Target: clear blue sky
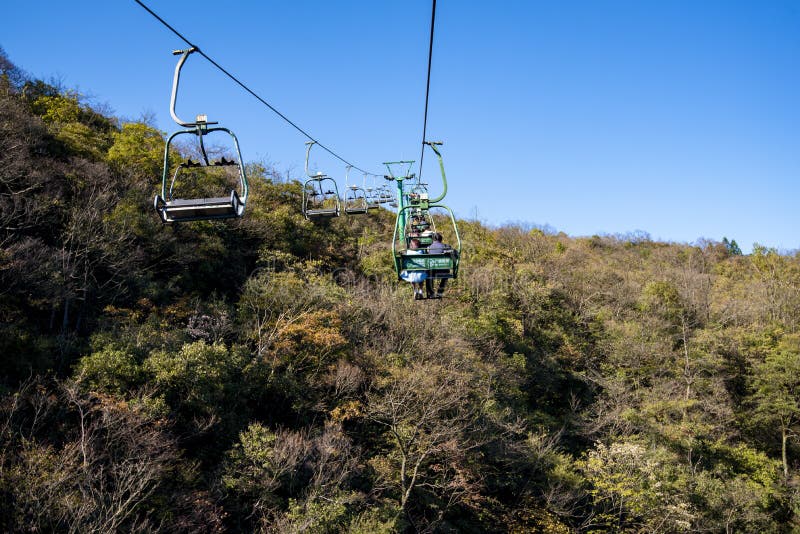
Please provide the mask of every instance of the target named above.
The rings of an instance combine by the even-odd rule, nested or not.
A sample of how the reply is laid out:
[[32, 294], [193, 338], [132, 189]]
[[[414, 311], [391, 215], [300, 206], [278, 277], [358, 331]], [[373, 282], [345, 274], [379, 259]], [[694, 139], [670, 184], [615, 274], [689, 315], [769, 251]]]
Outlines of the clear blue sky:
[[[657, 239], [690, 243], [699, 238], [735, 238], [746, 252], [756, 242], [786, 250], [800, 248], [800, 0], [571, 0], [490, 2], [439, 0], [427, 138], [446, 141], [443, 150], [451, 188], [446, 200], [459, 216], [495, 224], [516, 221], [550, 226], [574, 236], [644, 230]], [[147, 5], [301, 127], [349, 161], [372, 172], [382, 172], [382, 160], [419, 159], [431, 2], [319, 1], [296, 2], [148, 0]], [[175, 129], [167, 111], [175, 58], [169, 52], [185, 45], [132, 0], [39, 1], [4, 1], [0, 44], [13, 62], [37, 78], [56, 78], [106, 104], [119, 116], [134, 119], [151, 112], [162, 131]], [[300, 178], [306, 139], [200, 57], [192, 56], [184, 70], [179, 116], [203, 112], [237, 132], [245, 159], [268, 161]], [[315, 167], [344, 181], [344, 165], [319, 150], [311, 158]], [[434, 158], [426, 154], [424, 176], [433, 182], [438, 176]]]

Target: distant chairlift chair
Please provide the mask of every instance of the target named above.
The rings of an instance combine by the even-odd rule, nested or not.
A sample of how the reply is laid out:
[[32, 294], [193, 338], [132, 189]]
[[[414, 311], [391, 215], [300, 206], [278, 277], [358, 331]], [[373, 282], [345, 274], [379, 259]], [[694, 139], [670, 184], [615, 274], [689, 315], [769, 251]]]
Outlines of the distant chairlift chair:
[[368, 208], [372, 209], [380, 207], [380, 203], [376, 186], [373, 179], [373, 183], [371, 187], [366, 185], [366, 174], [365, 172], [364, 179], [365, 186], [364, 186], [366, 201]]
[[368, 203], [366, 192], [364, 189], [356, 185], [349, 184], [349, 173], [352, 167], [352, 166], [348, 164], [346, 172], [346, 186], [344, 203], [345, 207], [345, 213], [348, 215], [360, 215], [367, 214], [370, 207]]
[[345, 206], [345, 212], [349, 215], [358, 215], [367, 214], [369, 209], [369, 203], [368, 205], [365, 191], [361, 188], [355, 185], [350, 185], [346, 191]]
[[330, 177], [319, 172], [315, 175], [309, 174], [308, 169], [309, 156], [311, 148], [317, 142], [313, 141], [308, 141], [307, 146], [305, 169], [308, 178], [304, 184], [303, 191], [302, 208], [304, 216], [309, 220], [338, 217], [340, 214], [340, 198], [338, 192], [338, 187], [335, 180]]

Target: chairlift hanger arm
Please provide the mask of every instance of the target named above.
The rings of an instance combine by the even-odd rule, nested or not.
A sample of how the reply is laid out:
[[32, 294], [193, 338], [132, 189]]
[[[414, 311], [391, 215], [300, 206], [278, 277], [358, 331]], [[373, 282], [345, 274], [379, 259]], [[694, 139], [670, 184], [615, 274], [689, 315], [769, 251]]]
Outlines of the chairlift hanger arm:
[[305, 171], [306, 175], [310, 178], [314, 178], [313, 177], [309, 172], [309, 158], [311, 149], [316, 142], [317, 141], [311, 140], [313, 141], [308, 141], [305, 143], [307, 146], [305, 162]]
[[436, 155], [438, 159], [442, 178], [443, 186], [443, 190], [441, 194], [437, 197], [429, 200], [430, 203], [434, 203], [439, 202], [445, 198], [448, 189], [445, 171], [444, 169], [442, 155], [437, 147], [443, 144], [441, 141], [425, 141], [424, 144], [430, 146]]
[[[185, 36], [177, 30], [151, 9], [141, 0], [133, 0], [142, 8], [160, 23], [208, 61], [212, 65], [240, 87], [297, 131], [309, 139], [314, 139], [311, 135], [273, 106], [234, 75], [195, 45]], [[320, 146], [334, 157], [345, 163], [349, 162], [339, 155], [323, 145]], [[183, 51], [176, 51], [176, 55], [184, 53]], [[363, 171], [360, 167], [355, 166], [356, 170]], [[184, 125], [179, 120], [179, 124]]]
[[353, 167], [353, 166], [349, 164], [347, 165], [346, 166], [346, 172], [345, 176], [346, 188], [350, 188], [351, 187], [349, 183], [349, 176], [350, 172]]
[[215, 122], [208, 122], [205, 115], [198, 115], [195, 122], [188, 122], [181, 119], [177, 116], [175, 110], [181, 70], [189, 55], [199, 50], [195, 46], [185, 50], [173, 50], [172, 55], [182, 55], [176, 66], [174, 74], [170, 106], [170, 113], [173, 120], [182, 127], [195, 127], [204, 126], [210, 124], [218, 124]]

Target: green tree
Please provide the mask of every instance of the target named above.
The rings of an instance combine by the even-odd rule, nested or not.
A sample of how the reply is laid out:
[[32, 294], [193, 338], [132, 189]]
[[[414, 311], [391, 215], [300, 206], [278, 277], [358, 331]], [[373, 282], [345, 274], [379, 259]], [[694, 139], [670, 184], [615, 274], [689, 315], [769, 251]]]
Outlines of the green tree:
[[283, 486], [290, 487], [296, 480], [302, 465], [310, 455], [311, 444], [306, 433], [287, 430], [272, 431], [258, 423], [251, 423], [248, 428], [240, 433], [238, 442], [227, 454], [222, 482], [226, 489], [251, 502], [252, 511], [263, 515], [281, 505], [281, 498], [275, 493]]
[[695, 512], [682, 494], [684, 473], [675, 467], [674, 457], [665, 449], [658, 447], [649, 447], [633, 442], [614, 442], [607, 446], [599, 442], [579, 464], [592, 486], [589, 492], [593, 499], [597, 514], [593, 521], [597, 527], [618, 531], [630, 530], [655, 531], [662, 529], [666, 531], [687, 531], [692, 523]]
[[741, 249], [734, 239], [729, 241], [727, 237], [723, 237], [722, 243], [725, 247], [729, 254], [737, 256], [741, 256], [743, 254]]
[[243, 364], [243, 355], [237, 347], [230, 351], [222, 344], [209, 345], [203, 341], [186, 344], [177, 352], [162, 350], [152, 352], [144, 362], [144, 368], [151, 374], [158, 393], [164, 395], [169, 405], [173, 408], [175, 416], [183, 423], [200, 432], [205, 431], [223, 421], [231, 425], [235, 420], [237, 391], [241, 387], [237, 381], [239, 371]]
[[781, 454], [784, 476], [789, 477], [789, 462], [787, 456], [787, 446], [789, 439], [796, 436], [794, 429], [800, 421], [800, 336], [786, 336], [777, 347], [769, 352], [763, 362], [756, 364], [753, 370], [753, 397], [755, 422], [779, 433], [781, 442]]

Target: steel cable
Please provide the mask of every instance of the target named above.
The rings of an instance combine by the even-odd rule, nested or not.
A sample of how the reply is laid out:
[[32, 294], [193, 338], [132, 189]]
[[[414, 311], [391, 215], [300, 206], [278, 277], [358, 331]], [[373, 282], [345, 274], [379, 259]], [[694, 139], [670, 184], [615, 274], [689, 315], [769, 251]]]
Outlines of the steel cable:
[[422, 166], [424, 158], [428, 111], [431, 73], [432, 55], [434, 39], [435, 20], [436, 8], [436, 0], [432, 0], [432, 10], [430, 30], [429, 49], [428, 57], [427, 74], [423, 128], [421, 148], [421, 152], [419, 170], [417, 177], [417, 182], [421, 184], [422, 178]]

